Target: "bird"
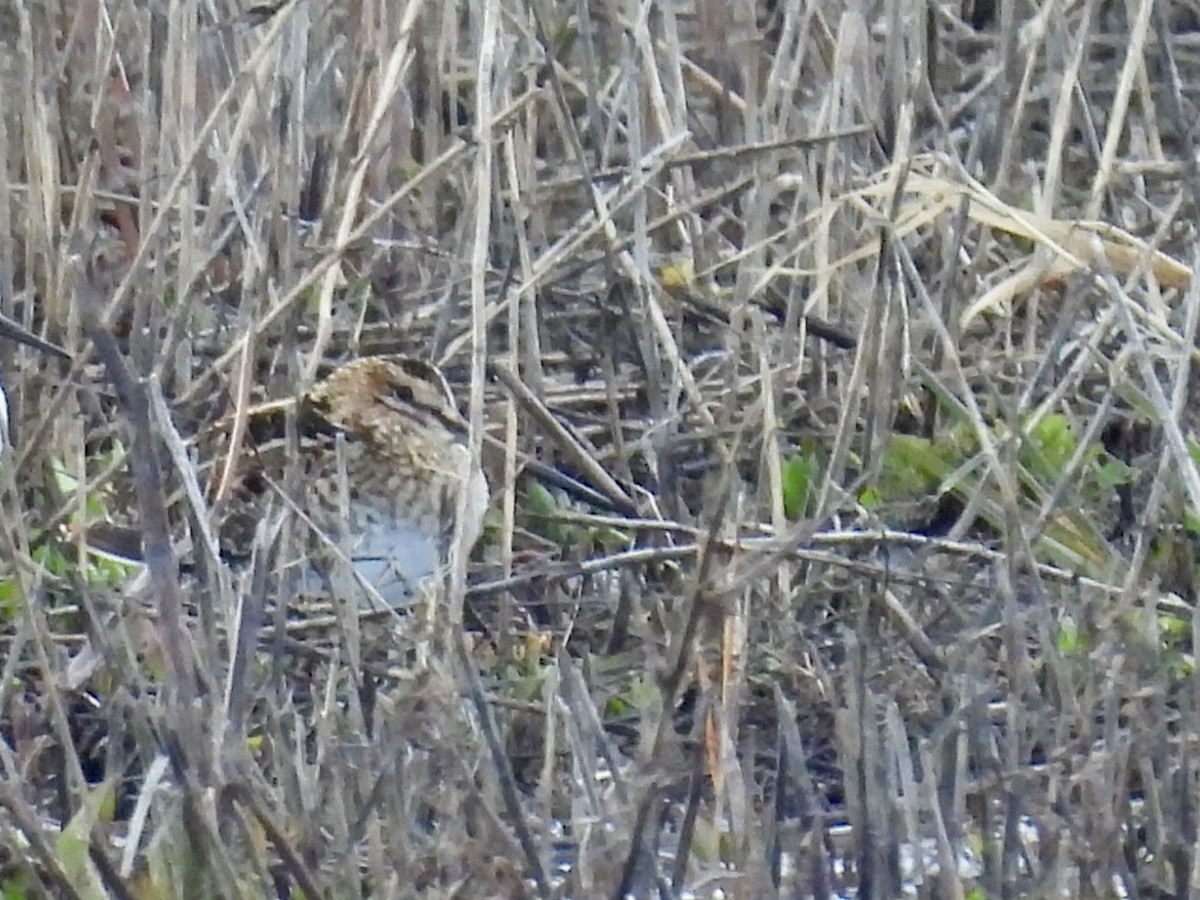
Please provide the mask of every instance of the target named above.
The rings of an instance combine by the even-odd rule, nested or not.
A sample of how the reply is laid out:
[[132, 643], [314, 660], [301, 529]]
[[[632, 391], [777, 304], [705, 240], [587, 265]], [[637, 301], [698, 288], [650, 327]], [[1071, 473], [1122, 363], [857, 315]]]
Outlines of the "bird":
[[[467, 448], [468, 427], [440, 370], [427, 362], [403, 355], [368, 356], [340, 365], [303, 395], [297, 411], [299, 479], [286, 479], [288, 458], [281, 441], [252, 450], [239, 490], [232, 496], [227, 518], [217, 526], [227, 547], [230, 535], [239, 534], [242, 546], [262, 514], [262, 499], [276, 493], [303, 518], [309, 539], [298, 542], [298, 558], [280, 561], [282, 567], [299, 562], [299, 592], [308, 594], [346, 591], [346, 581], [336, 578], [339, 560], [348, 560], [365, 601], [393, 608], [404, 606], [445, 574], [456, 534], [460, 535], [459, 553], [468, 553], [481, 536], [489, 495], [486, 478]], [[465, 492], [465, 519], [456, 533], [455, 521], [461, 493]], [[290, 494], [284, 485], [298, 483]]]
[[[380, 354], [342, 364], [300, 396], [294, 407], [298, 441], [290, 452], [284, 436], [288, 400], [253, 407], [246, 449], [238, 451], [231, 491], [212, 502], [211, 520], [223, 566], [253, 580], [253, 551], [260, 522], [273, 520], [282, 502], [300, 521], [300, 539], [284, 542], [274, 538], [267, 545], [268, 574], [298, 573], [290, 584], [281, 577], [271, 597], [288, 608], [288, 634], [323, 634], [330, 602], [355, 612], [416, 613], [409, 634], [421, 660], [452, 559], [468, 555], [482, 534], [489, 493], [486, 477], [467, 447], [468, 429], [443, 374], [433, 365], [409, 356]], [[74, 532], [89, 551], [135, 565], [142, 562], [140, 528], [97, 520]], [[104, 659], [104, 652], [90, 641], [71, 663], [68, 682], [74, 688], [87, 683]], [[153, 616], [153, 600], [142, 571], [122, 591], [133, 604]], [[213, 441], [197, 437], [198, 473], [220, 471]], [[193, 584], [202, 571], [194, 559], [183, 562], [184, 584]], [[216, 473], [206, 477], [210, 493], [218, 493]], [[455, 527], [461, 499], [466, 518]], [[374, 648], [387, 637], [372, 631]], [[229, 426], [218, 421], [209, 437]]]
[[[465, 492], [465, 518], [459, 531], [459, 554], [469, 553], [481, 535], [490, 493], [486, 478], [467, 448], [468, 429], [444, 376], [435, 366], [407, 355], [379, 355], [360, 358], [336, 367], [298, 399], [261, 403], [249, 409], [248, 439], [236, 450], [215, 437], [232, 431], [228, 417], [209, 426], [192, 441], [212, 508], [211, 520], [222, 560], [236, 570], [252, 555], [257, 528], [279, 501], [300, 517], [307, 538], [294, 543], [292, 557], [274, 560], [276, 571], [299, 568], [299, 593], [327, 593], [337, 561], [349, 560], [367, 606], [378, 600], [392, 609], [409, 603], [416, 591], [443, 573], [451, 558], [460, 496]], [[73, 531], [91, 552], [132, 564], [142, 563], [140, 528], [104, 518]], [[286, 410], [294, 408], [299, 440], [294, 455], [286, 439]], [[232, 466], [218, 458], [233, 453]], [[129, 495], [128, 485], [114, 493]], [[298, 477], [288, 478], [293, 465]]]

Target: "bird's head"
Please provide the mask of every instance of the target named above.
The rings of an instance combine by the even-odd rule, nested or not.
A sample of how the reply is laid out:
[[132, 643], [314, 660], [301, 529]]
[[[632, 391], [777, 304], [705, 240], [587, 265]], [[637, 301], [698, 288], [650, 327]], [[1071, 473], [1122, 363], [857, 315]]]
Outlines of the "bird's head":
[[468, 427], [459, 412], [445, 379], [435, 367], [417, 359], [401, 356], [372, 356], [342, 365], [314, 387], [306, 397], [306, 407], [328, 425], [352, 438], [368, 440], [382, 447], [398, 442], [409, 442], [414, 436], [451, 441], [462, 440]]

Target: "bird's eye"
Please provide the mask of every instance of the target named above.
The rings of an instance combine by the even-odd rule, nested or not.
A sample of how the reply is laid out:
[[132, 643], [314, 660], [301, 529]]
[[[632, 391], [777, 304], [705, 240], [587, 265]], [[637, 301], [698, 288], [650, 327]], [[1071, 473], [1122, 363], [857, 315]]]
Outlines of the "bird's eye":
[[431, 366], [419, 359], [408, 357], [403, 357], [396, 360], [397, 365], [400, 370], [415, 381], [422, 382], [430, 381], [434, 377]]
[[413, 387], [410, 383], [402, 382], [393, 382], [391, 386], [391, 394], [397, 400], [406, 405], [410, 405], [415, 402], [416, 396]]

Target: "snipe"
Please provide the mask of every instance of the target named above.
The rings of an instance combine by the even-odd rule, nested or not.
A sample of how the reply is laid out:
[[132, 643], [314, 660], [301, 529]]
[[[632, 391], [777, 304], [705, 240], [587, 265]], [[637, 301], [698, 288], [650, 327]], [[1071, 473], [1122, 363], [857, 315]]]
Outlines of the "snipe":
[[[307, 613], [333, 599], [357, 606], [415, 607], [419, 614], [410, 633], [420, 654], [427, 645], [456, 533], [455, 518], [464, 490], [466, 511], [457, 552], [467, 555], [480, 535], [489, 494], [486, 479], [466, 448], [467, 426], [441, 373], [429, 364], [404, 356], [374, 356], [343, 364], [301, 398], [296, 416], [299, 440], [296, 454], [288, 453], [282, 417], [261, 409], [251, 414], [251, 438], [239, 456], [233, 491], [214, 505], [214, 522], [222, 554], [235, 570], [253, 544], [259, 522], [289, 506], [296, 515], [292, 541], [272, 541], [266, 559], [275, 574], [295, 573], [278, 584], [287, 592], [270, 594], [302, 615], [289, 621], [301, 633], [326, 634], [328, 617], [309, 623]], [[139, 558], [140, 532], [96, 522], [85, 530], [90, 548], [131, 560]], [[69, 683], [77, 688], [89, 679], [103, 657], [90, 646], [73, 660]], [[131, 586], [130, 596], [142, 597], [142, 589]]]
[[404, 606], [424, 584], [441, 576], [449, 559], [460, 492], [467, 492], [460, 553], [468, 553], [480, 535], [489, 492], [482, 470], [472, 466], [466, 444], [467, 426], [440, 371], [425, 362], [402, 356], [373, 356], [342, 365], [305, 395], [299, 408], [298, 488], [286, 490], [286, 454], [261, 450], [251, 460], [251, 469], [229, 512], [223, 531], [244, 530], [260, 514], [263, 482], [281, 493], [306, 522], [302, 527], [309, 537], [299, 542], [297, 558], [281, 562], [301, 564], [299, 583], [301, 592], [345, 591], [346, 582], [334, 578], [340, 558], [351, 562], [356, 580], [369, 586], [365, 594], [390, 606]]

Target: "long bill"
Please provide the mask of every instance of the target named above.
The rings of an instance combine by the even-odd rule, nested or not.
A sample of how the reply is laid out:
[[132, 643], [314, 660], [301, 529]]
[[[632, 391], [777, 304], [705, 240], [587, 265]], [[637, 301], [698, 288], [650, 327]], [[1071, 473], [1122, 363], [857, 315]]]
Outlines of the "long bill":
[[60, 347], [41, 338], [6, 316], [0, 315], [0, 337], [7, 338], [63, 360], [71, 360], [70, 354]]
[[[43, 339], [7, 317], [0, 315], [0, 338], [7, 338], [35, 349], [51, 356], [70, 361], [72, 357], [64, 349]], [[2, 384], [0, 384], [0, 453], [4, 452], [12, 443], [11, 425], [7, 398]]]

